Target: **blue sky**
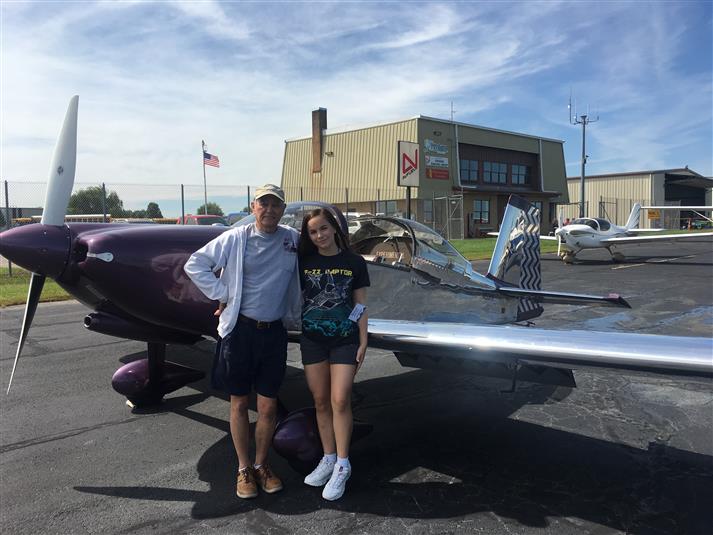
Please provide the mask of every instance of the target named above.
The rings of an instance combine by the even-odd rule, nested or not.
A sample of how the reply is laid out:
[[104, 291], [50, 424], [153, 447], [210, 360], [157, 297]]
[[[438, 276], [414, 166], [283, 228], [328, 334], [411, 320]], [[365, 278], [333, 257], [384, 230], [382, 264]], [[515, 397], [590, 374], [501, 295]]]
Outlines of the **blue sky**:
[[209, 183], [223, 186], [279, 182], [285, 139], [310, 135], [310, 110], [327, 107], [330, 127], [341, 128], [422, 115], [449, 118], [452, 101], [457, 121], [564, 140], [567, 175], [579, 175], [582, 129], [568, 123], [567, 103], [572, 90], [580, 114], [588, 109], [601, 118], [587, 129], [588, 175], [686, 166], [706, 176], [713, 175], [712, 2], [463, 2], [251, 3], [217, 2], [1, 2], [1, 101], [0, 179], [14, 181], [45, 181], [54, 145], [70, 96], [80, 94], [78, 182], [153, 184], [202, 184], [201, 138], [221, 160], [221, 169], [207, 169]]

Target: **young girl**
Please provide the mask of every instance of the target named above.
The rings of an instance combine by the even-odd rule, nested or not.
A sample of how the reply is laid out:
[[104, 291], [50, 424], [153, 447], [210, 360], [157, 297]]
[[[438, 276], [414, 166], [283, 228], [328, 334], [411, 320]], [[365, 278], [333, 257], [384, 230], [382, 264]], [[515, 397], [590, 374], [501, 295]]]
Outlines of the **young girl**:
[[367, 344], [366, 287], [370, 285], [365, 259], [348, 250], [347, 239], [332, 213], [326, 209], [317, 209], [304, 216], [298, 250], [303, 297], [301, 351], [307, 381], [315, 403], [319, 432], [324, 454], [317, 467], [303, 480], [309, 486], [324, 486], [322, 497], [328, 500], [336, 500], [343, 495], [346, 482], [352, 473], [348, 457], [352, 430], [351, 394], [354, 377], [364, 360]]

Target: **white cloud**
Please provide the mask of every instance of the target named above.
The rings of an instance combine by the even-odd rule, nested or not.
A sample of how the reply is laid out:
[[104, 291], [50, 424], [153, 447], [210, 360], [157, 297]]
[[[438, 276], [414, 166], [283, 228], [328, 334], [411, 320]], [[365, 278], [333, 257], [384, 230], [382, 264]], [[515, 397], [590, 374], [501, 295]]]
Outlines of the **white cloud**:
[[[534, 3], [500, 5], [496, 3], [401, 4], [172, 2], [168, 3], [83, 3], [2, 5], [2, 109], [0, 174], [8, 180], [43, 180], [68, 99], [80, 93], [80, 116], [78, 180], [88, 181], [201, 184], [200, 139], [204, 139], [223, 162], [220, 170], [209, 170], [215, 184], [255, 184], [280, 178], [285, 139], [309, 135], [311, 110], [321, 106], [329, 109], [329, 125], [366, 124], [422, 114], [447, 117], [453, 99], [457, 120], [566, 140], [567, 163], [579, 159], [580, 130], [566, 123], [564, 107], [571, 85], [580, 101], [598, 107], [602, 119], [588, 131], [592, 157], [588, 171], [613, 172], [635, 167], [674, 166], [699, 160], [703, 174], [711, 174], [711, 72], [688, 66], [692, 28], [701, 15], [679, 6], [620, 4]], [[664, 24], [674, 16], [678, 22], [674, 29]], [[702, 10], [710, 23], [710, 8]]]

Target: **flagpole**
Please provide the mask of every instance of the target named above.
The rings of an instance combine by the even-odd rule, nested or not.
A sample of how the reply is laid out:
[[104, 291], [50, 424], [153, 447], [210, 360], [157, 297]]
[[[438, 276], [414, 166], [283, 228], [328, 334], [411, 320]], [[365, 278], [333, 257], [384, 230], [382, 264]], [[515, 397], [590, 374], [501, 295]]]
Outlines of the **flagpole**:
[[206, 183], [205, 160], [205, 143], [203, 139], [202, 142], [202, 158], [203, 166], [204, 188], [204, 214], [206, 215], [208, 214], [207, 207], [207, 188]]

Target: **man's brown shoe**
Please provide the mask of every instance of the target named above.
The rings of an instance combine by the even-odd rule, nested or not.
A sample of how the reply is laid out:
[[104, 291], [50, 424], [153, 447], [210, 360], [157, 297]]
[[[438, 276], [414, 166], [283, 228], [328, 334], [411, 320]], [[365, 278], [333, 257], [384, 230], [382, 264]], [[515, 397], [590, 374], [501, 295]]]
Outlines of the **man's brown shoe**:
[[283, 485], [281, 481], [271, 470], [267, 464], [263, 464], [258, 468], [254, 468], [255, 478], [261, 489], [265, 492], [271, 494], [279, 491], [283, 489]]
[[247, 467], [238, 471], [236, 492], [237, 496], [244, 499], [255, 498], [258, 494], [258, 490], [255, 477], [255, 472], [252, 467]]

